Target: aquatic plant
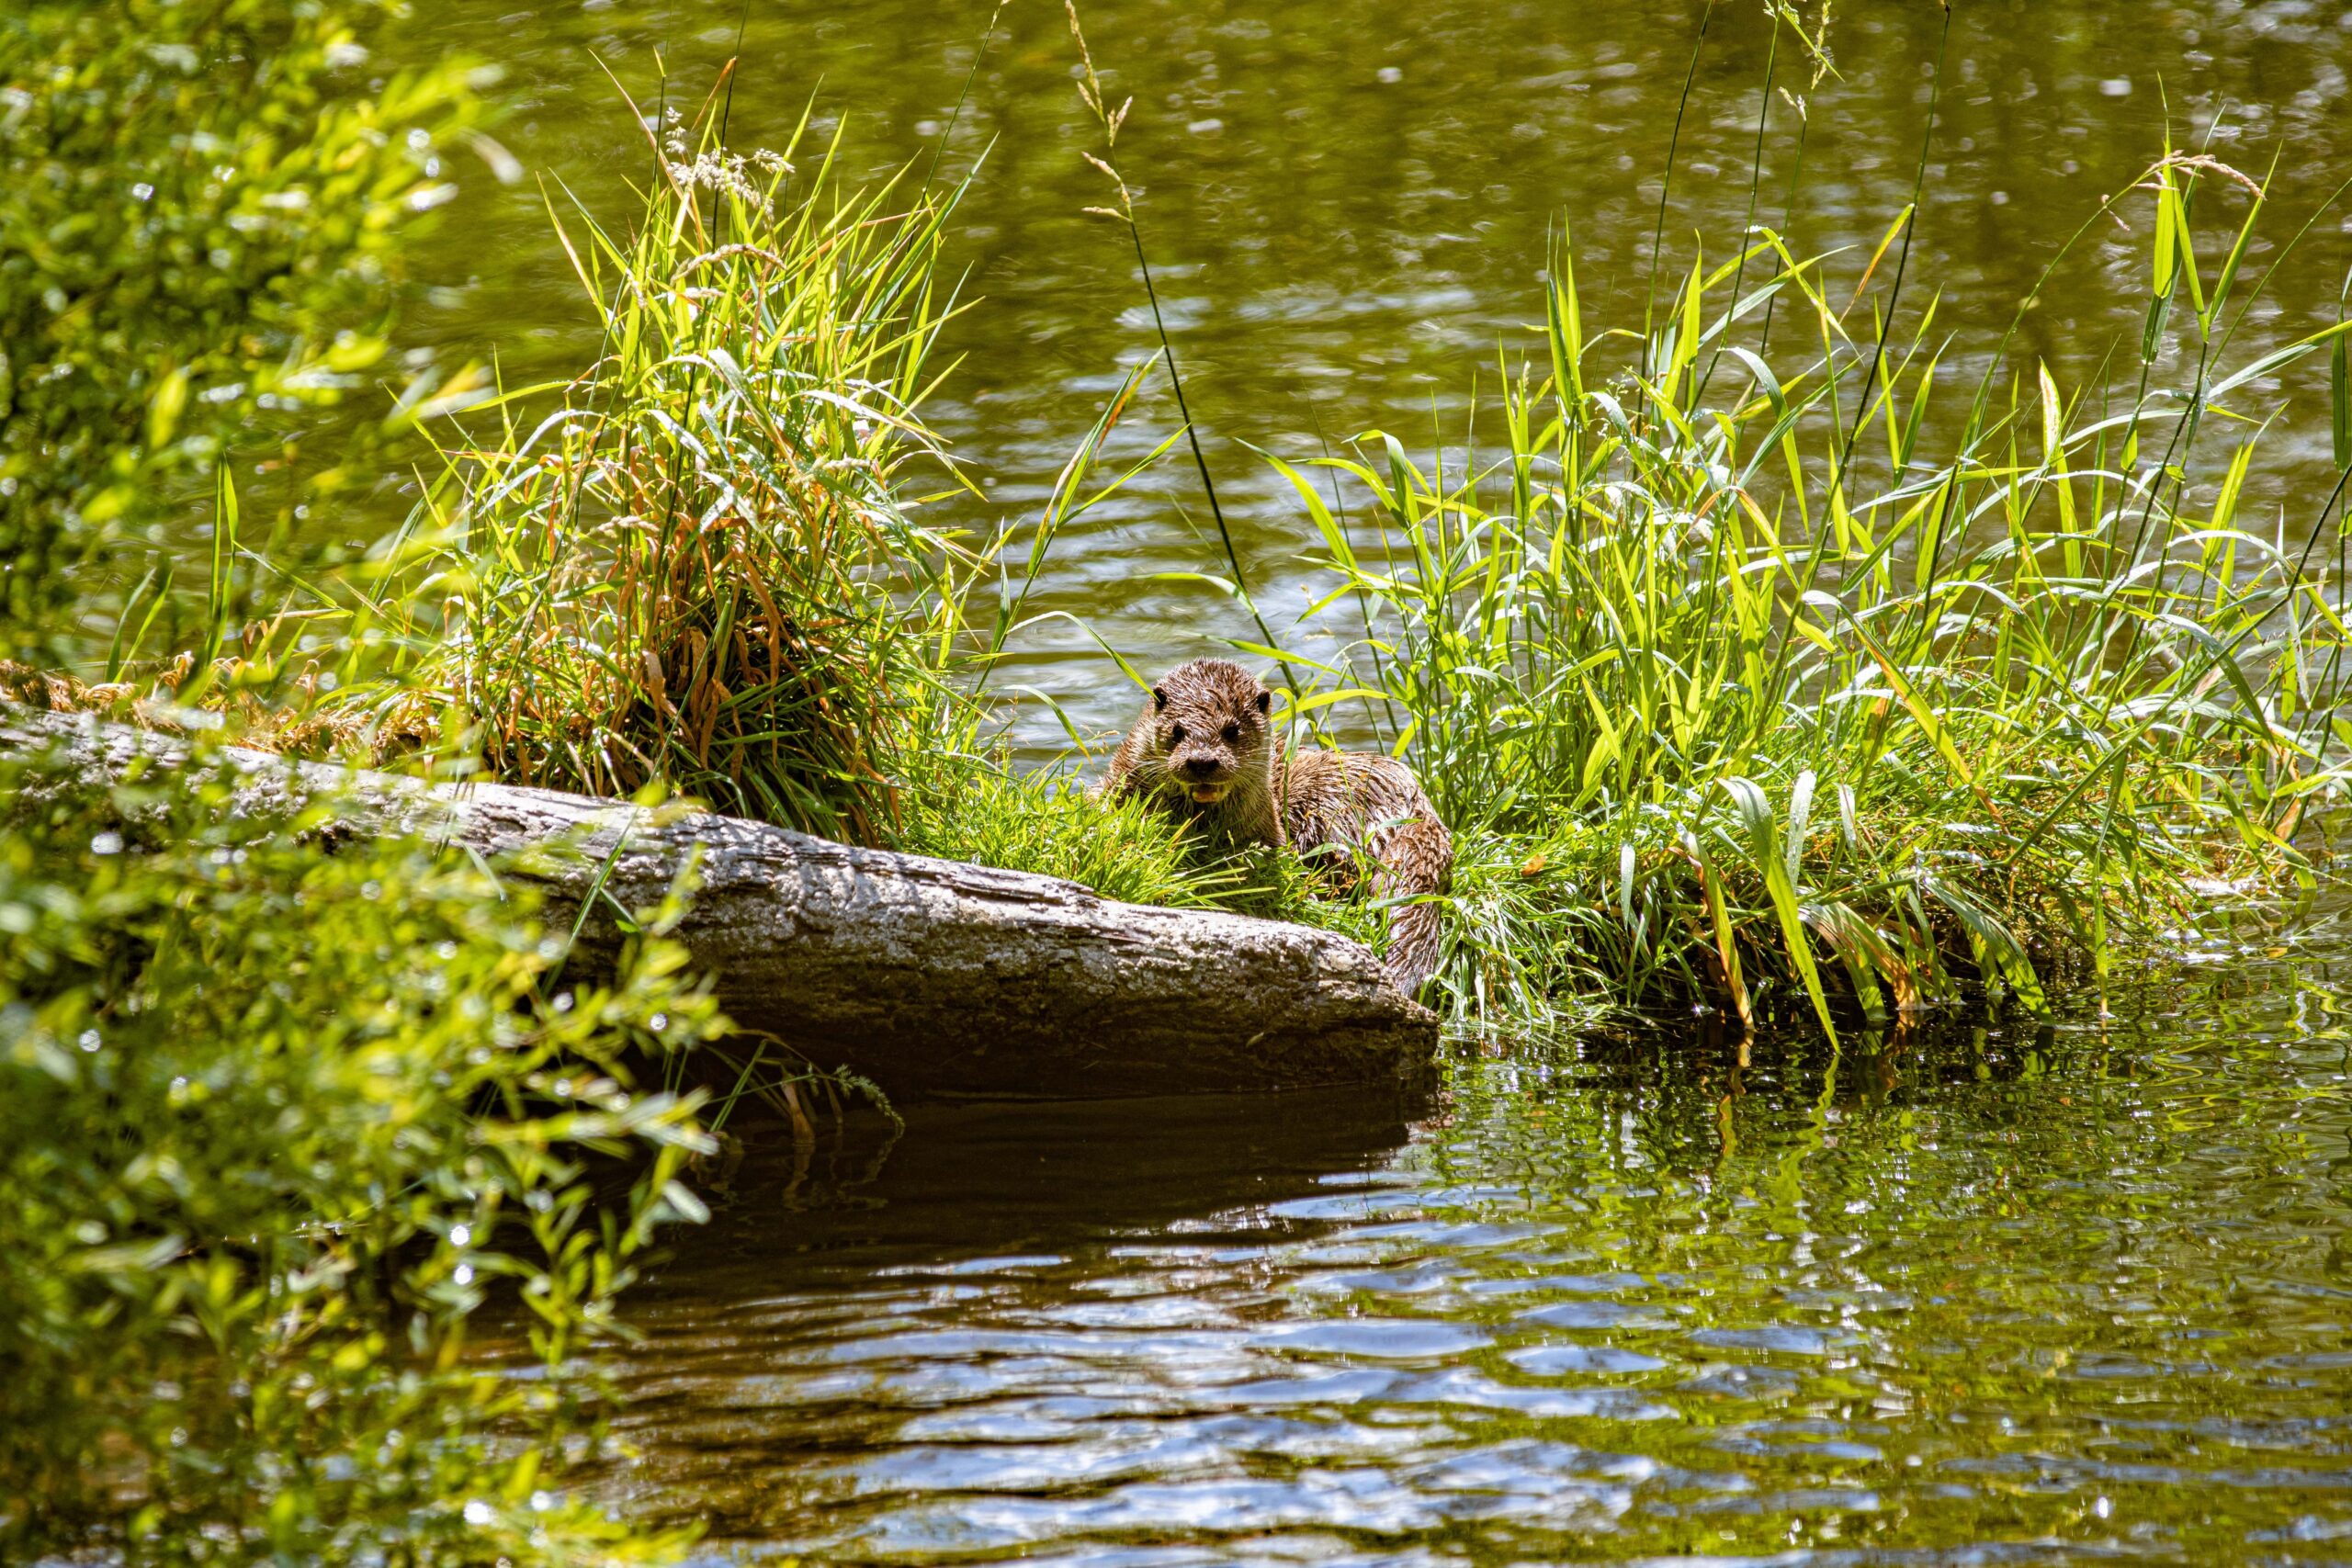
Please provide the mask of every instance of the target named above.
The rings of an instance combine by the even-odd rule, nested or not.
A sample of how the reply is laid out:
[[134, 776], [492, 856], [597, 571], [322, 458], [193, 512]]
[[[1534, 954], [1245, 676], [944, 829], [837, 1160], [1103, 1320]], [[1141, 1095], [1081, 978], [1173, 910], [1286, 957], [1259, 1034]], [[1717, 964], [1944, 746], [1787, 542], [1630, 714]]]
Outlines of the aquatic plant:
[[[1596, 998], [1637, 1008], [1718, 1006], [1746, 1021], [1765, 1011], [1882, 1016], [1982, 987], [2037, 1003], [2052, 968], [2098, 969], [2119, 941], [2192, 919], [2219, 886], [2242, 890], [2302, 871], [2292, 839], [2307, 803], [2336, 793], [2344, 627], [2340, 564], [2325, 543], [2343, 491], [2258, 531], [2243, 515], [2278, 374], [2333, 348], [2338, 429], [2345, 400], [2340, 325], [2233, 366], [2225, 350], [2251, 299], [2240, 266], [2264, 202], [2261, 186], [2205, 158], [2167, 154], [2139, 183], [2156, 217], [2147, 331], [2130, 370], [2069, 392], [2048, 367], [1998, 355], [1973, 388], [1954, 376], [1930, 305], [1896, 334], [1887, 299], [1859, 314], [1900, 220], [1841, 305], [1826, 269], [1764, 230], [1712, 268], [1694, 257], [1669, 311], [1616, 363], [1585, 327], [1566, 238], [1552, 256], [1544, 360], [1504, 367], [1489, 412], [1503, 429], [1492, 457], [1448, 470], [1374, 431], [1347, 455], [1279, 468], [1293, 480], [1333, 580], [1312, 621], [1343, 643], [1335, 659], [1292, 655], [1329, 723], [1335, 700], [1416, 767], [1464, 840], [1443, 996], [1458, 1021], [1521, 1025]], [[2199, 256], [2189, 218], [2233, 197], [2245, 209], [2219, 265]]]
[[[707, 122], [696, 145], [656, 117], [645, 210], [621, 233], [577, 207], [558, 226], [603, 332], [603, 356], [567, 387], [507, 392], [478, 433], [451, 446], [444, 480], [413, 525], [428, 545], [441, 617], [412, 677], [453, 700], [472, 721], [486, 766], [510, 780], [626, 795], [656, 777], [739, 814], [872, 843], [896, 820], [902, 750], [934, 697], [924, 615], [954, 572], [956, 546], [915, 524], [902, 494], [917, 458], [954, 481], [919, 416], [931, 344], [948, 305], [933, 284], [938, 242], [952, 196], [839, 193], [830, 181], [830, 150], [789, 146], [747, 158], [726, 150]], [[795, 159], [818, 164], [796, 186]]]
[[[2048, 366], [2010, 362], [2014, 321], [1974, 389], [1957, 386], [1934, 308], [1904, 311], [1914, 218], [1925, 198], [1944, 57], [1939, 44], [1912, 196], [1837, 305], [1826, 258], [1801, 258], [1755, 214], [1782, 39], [1818, 85], [1830, 72], [1826, 12], [1775, 5], [1747, 231], [1728, 256], [1659, 291], [1674, 160], [1713, 7], [1701, 16], [1661, 188], [1641, 329], [1586, 337], [1569, 242], [1552, 254], [1541, 369], [1506, 359], [1482, 417], [1474, 395], [1460, 455], [1420, 463], [1388, 432], [1369, 432], [1344, 456], [1276, 465], [1319, 537], [1329, 586], [1287, 640], [1269, 629], [1217, 513], [1234, 596], [1262, 638], [1235, 646], [1273, 660], [1301, 738], [1340, 744], [1372, 738], [1411, 761], [1462, 840], [1442, 1003], [1459, 1024], [1519, 1030], [1589, 1016], [1596, 1007], [1723, 1009], [1745, 1030], [1766, 1013], [1877, 1018], [1969, 994], [2041, 999], [2052, 971], [2103, 968], [2119, 936], [2191, 920], [2217, 885], [2241, 890], [2304, 867], [2290, 840], [2306, 800], [2335, 792], [2341, 766], [2327, 760], [2342, 640], [2340, 588], [2312, 558], [2342, 490], [2299, 526], [2258, 536], [2237, 520], [2265, 420], [2251, 408], [2283, 367], [2334, 346], [2338, 468], [2347, 467], [2342, 332], [2322, 333], [2232, 370], [2222, 364], [2265, 187], [2209, 157], [2166, 153], [2134, 185], [2154, 197], [2151, 291], [2138, 370], [2064, 395]], [[1095, 164], [1112, 182], [1166, 363], [1175, 365], [1116, 141], [1130, 106], [1107, 99], [1070, 0], [1081, 98], [1103, 134]], [[1363, 918], [1295, 876], [1274, 879], [1274, 908], [1360, 931]], [[2202, 189], [2209, 209], [2233, 193], [2247, 208], [2214, 264], [2199, 259], [2192, 223]], [[2194, 308], [2195, 343], [2177, 388], [2156, 375], [2177, 298]], [[2247, 433], [2217, 467], [2198, 449], [2208, 418]], [[2110, 197], [2048, 265], [2115, 212]], [[1196, 435], [1192, 449], [1214, 513], [1216, 495]]]

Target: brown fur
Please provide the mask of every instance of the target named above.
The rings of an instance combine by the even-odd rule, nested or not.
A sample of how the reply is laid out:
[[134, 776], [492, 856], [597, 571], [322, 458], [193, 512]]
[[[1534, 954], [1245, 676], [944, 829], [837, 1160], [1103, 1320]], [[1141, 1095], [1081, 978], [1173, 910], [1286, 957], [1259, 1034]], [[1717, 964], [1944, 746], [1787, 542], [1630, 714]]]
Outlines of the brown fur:
[[[1447, 890], [1453, 861], [1451, 836], [1408, 768], [1386, 755], [1315, 750], [1290, 754], [1270, 721], [1271, 695], [1258, 679], [1227, 660], [1199, 660], [1180, 667], [1159, 682], [1113, 761], [1101, 793], [1144, 798], [1222, 845], [1288, 845], [1317, 865], [1353, 877], [1359, 852], [1374, 864], [1370, 887], [1376, 898], [1403, 900]], [[1385, 967], [1399, 987], [1412, 994], [1435, 972], [1440, 955], [1441, 921], [1433, 901], [1393, 903]]]

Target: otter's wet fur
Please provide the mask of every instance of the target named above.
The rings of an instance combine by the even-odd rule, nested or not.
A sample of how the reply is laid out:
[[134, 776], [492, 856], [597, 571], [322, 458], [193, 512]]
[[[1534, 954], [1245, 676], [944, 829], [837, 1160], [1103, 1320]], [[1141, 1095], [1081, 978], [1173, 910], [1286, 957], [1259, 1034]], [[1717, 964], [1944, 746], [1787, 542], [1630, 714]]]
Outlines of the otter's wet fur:
[[[1254, 675], [1231, 661], [1206, 658], [1182, 665], [1158, 682], [1112, 762], [1101, 791], [1114, 797], [1137, 796], [1193, 826], [1206, 842], [1220, 848], [1287, 845], [1319, 866], [1353, 867], [1359, 851], [1376, 866], [1370, 882], [1376, 898], [1404, 900], [1447, 890], [1453, 862], [1452, 837], [1409, 769], [1387, 755], [1314, 750], [1290, 753], [1271, 722], [1272, 694]], [[1403, 991], [1415, 994], [1435, 971], [1440, 954], [1440, 916], [1434, 902], [1397, 902], [1391, 906], [1385, 969]]]

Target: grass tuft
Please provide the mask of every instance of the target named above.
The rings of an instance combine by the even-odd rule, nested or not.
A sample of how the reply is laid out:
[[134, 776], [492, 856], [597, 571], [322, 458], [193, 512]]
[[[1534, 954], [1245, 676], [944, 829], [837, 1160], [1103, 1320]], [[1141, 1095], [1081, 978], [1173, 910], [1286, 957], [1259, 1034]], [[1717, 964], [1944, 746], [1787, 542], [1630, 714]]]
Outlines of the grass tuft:
[[658, 778], [734, 813], [868, 844], [889, 837], [903, 809], [895, 780], [937, 696], [936, 610], [952, 602], [962, 551], [916, 523], [903, 495], [912, 463], [953, 472], [919, 417], [934, 334], [950, 309], [933, 280], [940, 236], [955, 194], [845, 193], [832, 182], [831, 148], [734, 155], [707, 125], [691, 153], [683, 131], [658, 147], [658, 172], [633, 232], [615, 232], [582, 209], [557, 225], [603, 330], [604, 355], [569, 386], [500, 396], [492, 427], [447, 451], [447, 473], [417, 528], [447, 617], [418, 672], [474, 718], [485, 764], [506, 780], [624, 795]]
[[[1973, 388], [1953, 376], [1929, 310], [1898, 343], [1862, 287], [1850, 299], [1770, 232], [1712, 269], [1694, 259], [1672, 309], [1620, 368], [1585, 334], [1568, 246], [1552, 264], [1544, 367], [1504, 367], [1498, 455], [1466, 472], [1418, 462], [1396, 438], [1374, 431], [1345, 455], [1281, 469], [1316, 527], [1330, 586], [1305, 627], [1342, 646], [1313, 664], [1313, 723], [1351, 722], [1410, 761], [1464, 841], [1442, 1002], [1461, 1023], [1566, 1022], [1591, 1005], [1808, 1016], [1826, 1029], [1985, 992], [2038, 1004], [2055, 976], [2098, 976], [2119, 945], [2196, 919], [2217, 897], [2309, 874], [2291, 841], [2306, 803], [2341, 785], [2336, 710], [2345, 639], [2339, 588], [2312, 551], [2333, 512], [2257, 531], [2240, 513], [2266, 427], [2262, 391], [2283, 368], [2341, 340], [2340, 327], [2225, 369], [2234, 267], [2194, 287], [2195, 246], [2180, 236], [2195, 186], [2258, 213], [2261, 188], [2205, 161], [2169, 157], [2149, 171], [2177, 247], [2158, 256], [2153, 311], [2177, 291], [2199, 300], [2180, 349], [2181, 384], [2063, 389], [2048, 366], [2003, 364]], [[1355, 499], [1344, 524], [1312, 469], [1327, 468]], [[1768, 343], [1758, 329], [1772, 310], [1808, 329]]]

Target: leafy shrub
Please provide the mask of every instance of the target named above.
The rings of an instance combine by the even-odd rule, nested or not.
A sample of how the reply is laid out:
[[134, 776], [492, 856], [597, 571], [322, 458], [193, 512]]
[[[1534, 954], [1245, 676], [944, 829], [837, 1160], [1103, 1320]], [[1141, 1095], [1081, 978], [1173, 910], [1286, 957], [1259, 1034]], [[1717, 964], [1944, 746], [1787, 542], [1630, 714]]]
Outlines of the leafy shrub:
[[[560, 945], [533, 919], [527, 891], [414, 842], [328, 852], [313, 831], [322, 815], [259, 816], [209, 768], [98, 794], [19, 762], [0, 784], [0, 1557], [112, 1547], [130, 1561], [611, 1562], [660, 1553], [560, 1493], [569, 1447], [595, 1436], [574, 1358], [604, 1327], [655, 1226], [700, 1207], [674, 1178], [699, 1134], [690, 1100], [634, 1086], [631, 1062], [672, 1057], [720, 1027], [712, 1003], [682, 976], [680, 949], [655, 935], [640, 942], [611, 987], [548, 986]], [[467, 1367], [467, 1322], [493, 1291], [513, 1299], [548, 1375], [517, 1381]], [[593, 1156], [628, 1156], [638, 1174], [623, 1197], [599, 1200]]]
[[[56, 614], [75, 593], [70, 569], [106, 531], [154, 527], [232, 442], [288, 467], [305, 412], [339, 401], [381, 362], [402, 231], [450, 195], [449, 145], [480, 114], [465, 73], [455, 65], [369, 80], [367, 40], [394, 7], [370, 0], [35, 0], [0, 13], [0, 585], [1, 654], [40, 657], [70, 636]], [[333, 467], [310, 472], [311, 490], [331, 489], [340, 475]]]

